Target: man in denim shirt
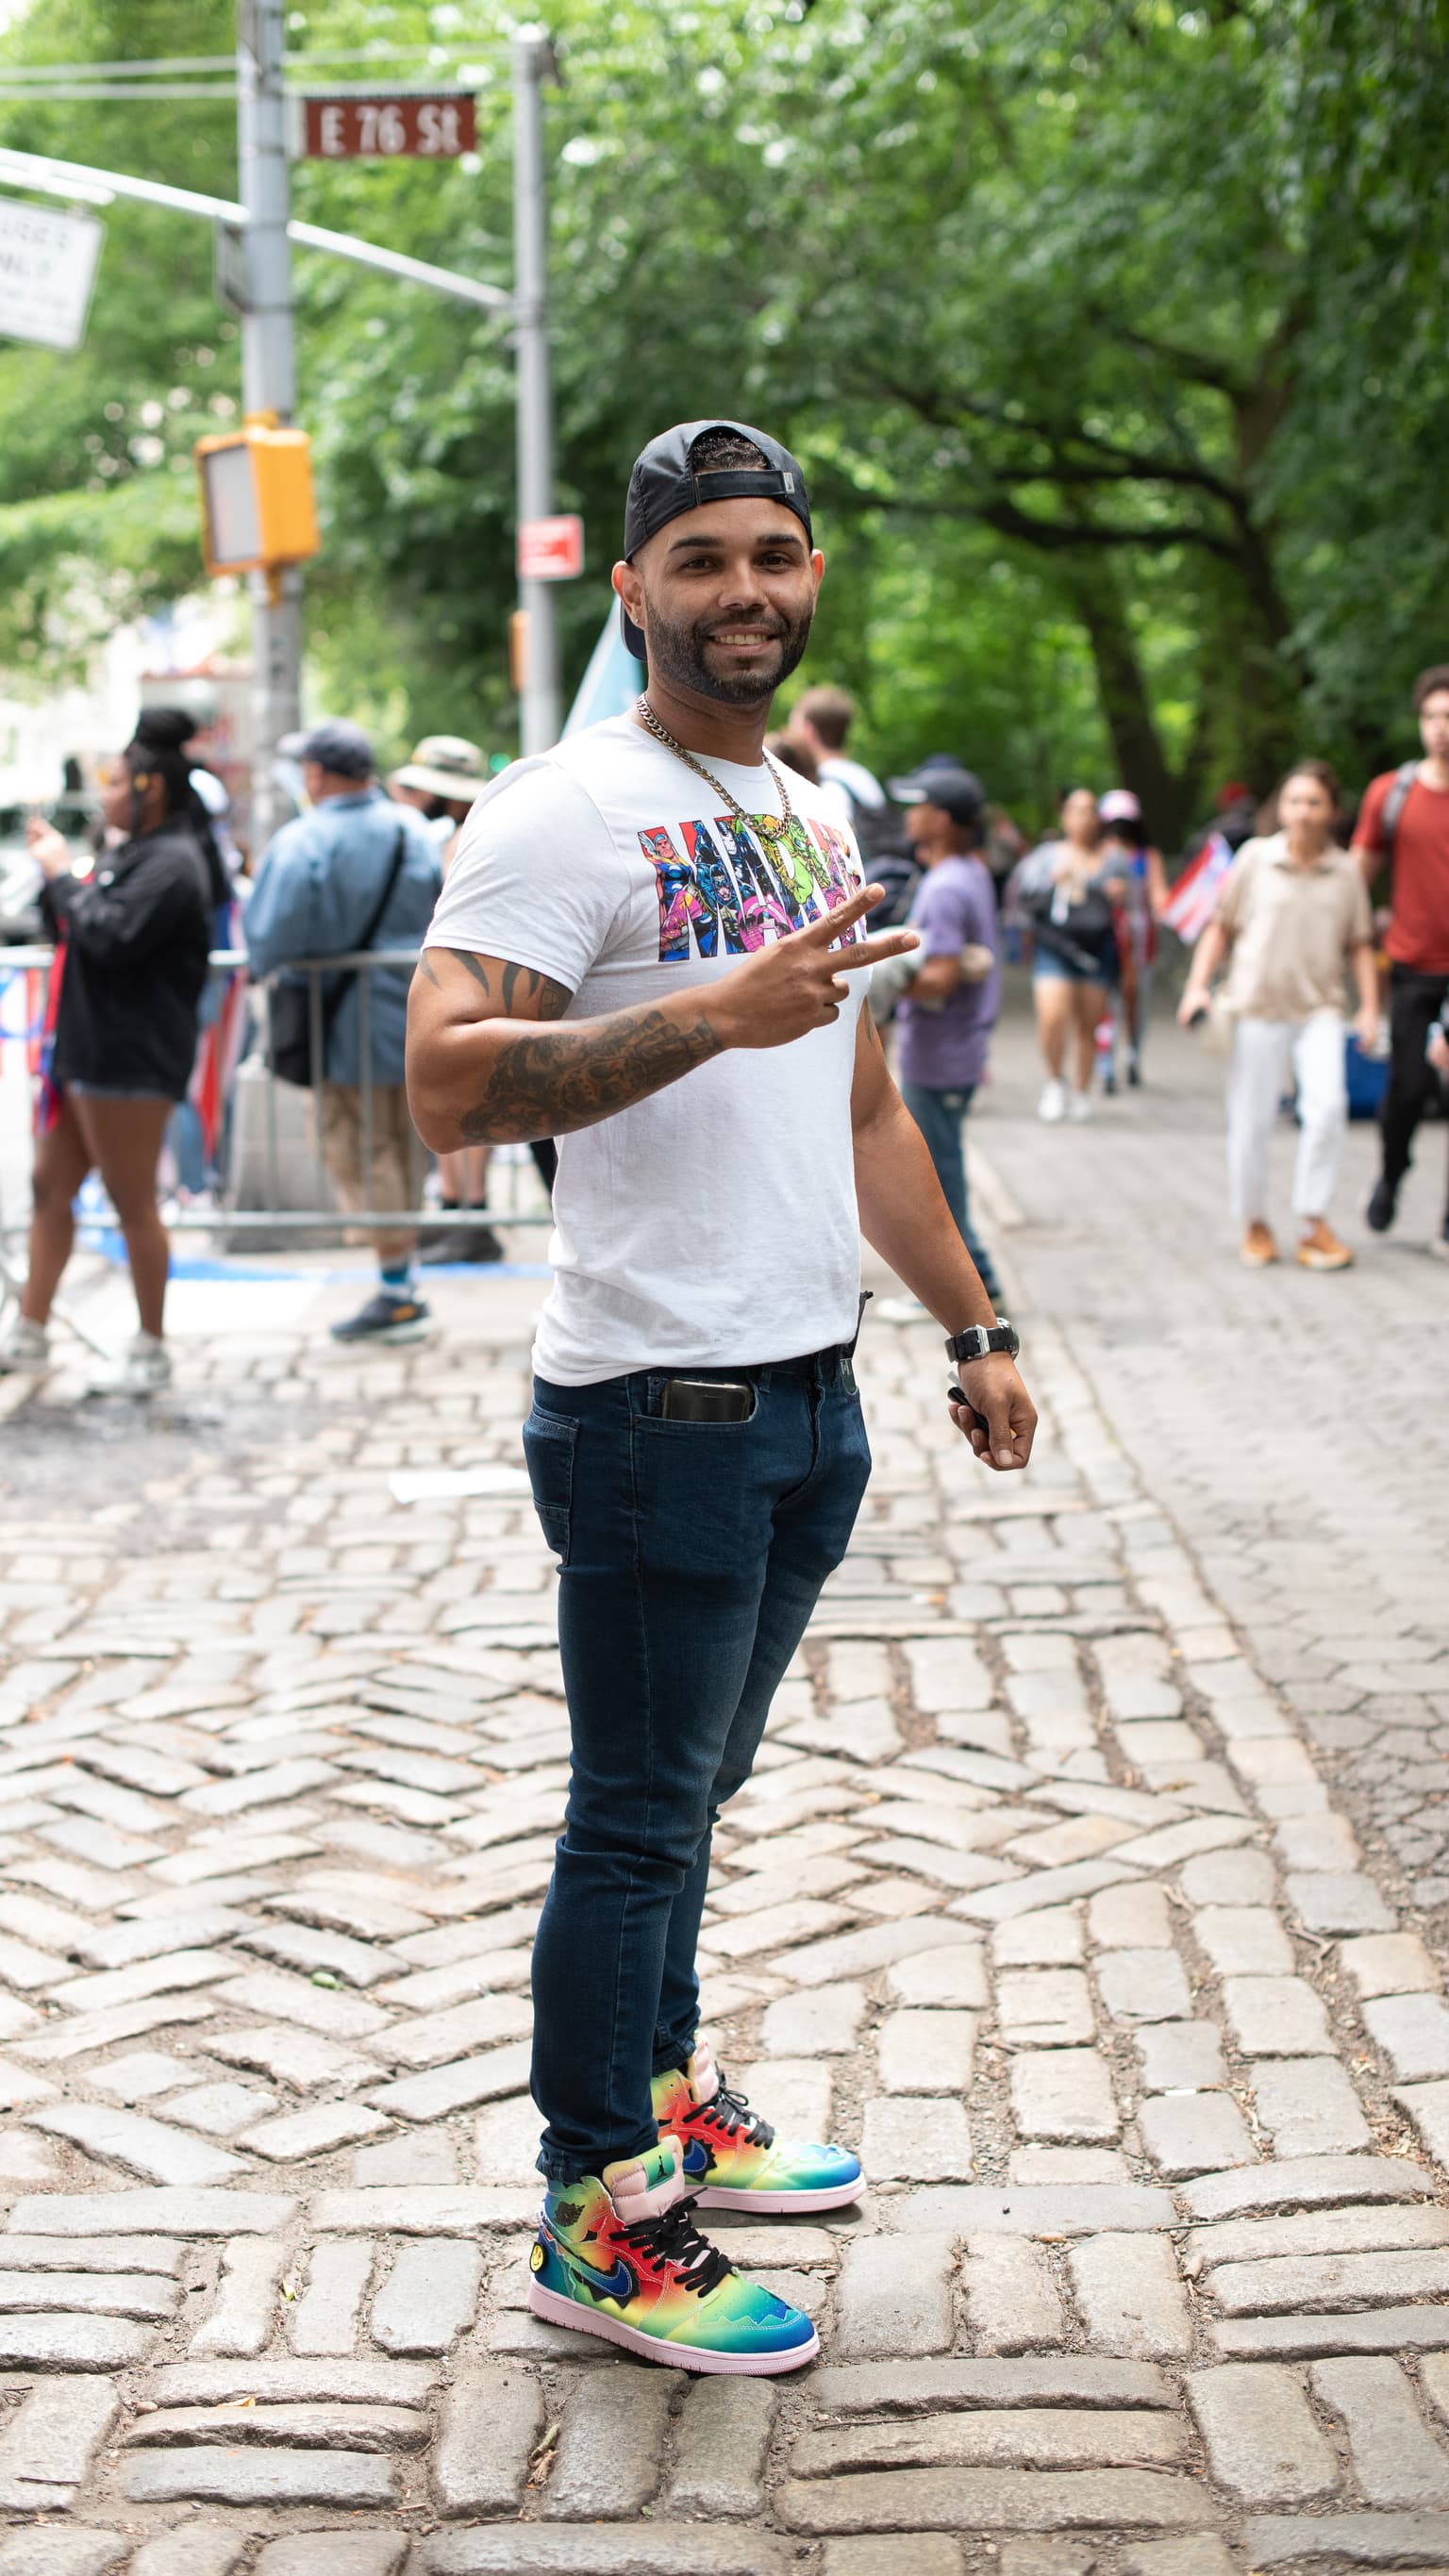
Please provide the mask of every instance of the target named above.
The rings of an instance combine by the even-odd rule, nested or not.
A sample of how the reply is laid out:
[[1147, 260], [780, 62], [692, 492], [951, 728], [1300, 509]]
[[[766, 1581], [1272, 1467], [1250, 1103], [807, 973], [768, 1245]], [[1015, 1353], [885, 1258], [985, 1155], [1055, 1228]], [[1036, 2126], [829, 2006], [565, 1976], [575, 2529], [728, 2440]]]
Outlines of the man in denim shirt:
[[[422, 816], [391, 801], [375, 779], [372, 747], [358, 726], [331, 720], [290, 746], [299, 757], [310, 810], [281, 827], [264, 854], [243, 922], [252, 973], [263, 977], [297, 959], [348, 953], [360, 944], [397, 861], [391, 893], [369, 945], [384, 949], [419, 945], [441, 886], [441, 860]], [[406, 1210], [418, 1204], [425, 1159], [408, 1114], [404, 1084], [404, 1042], [410, 969], [368, 969], [368, 1056], [372, 1088], [370, 1154], [364, 1155], [361, 974], [346, 993], [327, 1038], [324, 1079], [315, 1096], [324, 1160], [343, 1209]], [[401, 1229], [374, 1238], [381, 1274], [377, 1292], [354, 1317], [331, 1328], [338, 1341], [394, 1343], [422, 1338], [430, 1313], [411, 1285], [415, 1234]]]

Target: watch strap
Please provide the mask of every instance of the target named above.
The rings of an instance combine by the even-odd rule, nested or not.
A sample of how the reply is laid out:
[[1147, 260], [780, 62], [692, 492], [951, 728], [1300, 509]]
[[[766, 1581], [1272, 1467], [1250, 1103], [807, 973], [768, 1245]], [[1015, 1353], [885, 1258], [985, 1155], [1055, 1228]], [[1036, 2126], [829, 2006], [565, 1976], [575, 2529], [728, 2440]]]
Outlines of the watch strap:
[[991, 1354], [1014, 1354], [1019, 1345], [1014, 1327], [999, 1320], [991, 1327], [973, 1326], [956, 1335], [947, 1337], [946, 1346], [949, 1357], [959, 1364], [967, 1364]]

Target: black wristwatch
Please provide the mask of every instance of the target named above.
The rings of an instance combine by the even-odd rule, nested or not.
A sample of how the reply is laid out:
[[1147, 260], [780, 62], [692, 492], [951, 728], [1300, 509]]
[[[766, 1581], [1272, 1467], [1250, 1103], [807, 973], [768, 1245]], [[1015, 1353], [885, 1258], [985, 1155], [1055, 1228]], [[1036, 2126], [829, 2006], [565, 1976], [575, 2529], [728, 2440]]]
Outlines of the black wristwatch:
[[1019, 1355], [1020, 1343], [1018, 1333], [1008, 1319], [998, 1315], [994, 1327], [973, 1326], [947, 1339], [946, 1348], [950, 1359], [961, 1364], [968, 1364], [992, 1354], [1007, 1354], [1014, 1360]]

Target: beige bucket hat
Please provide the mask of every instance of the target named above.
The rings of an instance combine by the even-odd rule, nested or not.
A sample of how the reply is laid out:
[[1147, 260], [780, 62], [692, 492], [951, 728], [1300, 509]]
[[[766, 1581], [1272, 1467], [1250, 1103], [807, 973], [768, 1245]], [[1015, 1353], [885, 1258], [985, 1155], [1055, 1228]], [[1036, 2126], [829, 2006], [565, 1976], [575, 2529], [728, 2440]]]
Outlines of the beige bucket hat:
[[437, 736], [421, 739], [408, 764], [395, 773], [393, 784], [455, 801], [470, 800], [490, 783], [483, 750], [478, 745], [459, 737]]

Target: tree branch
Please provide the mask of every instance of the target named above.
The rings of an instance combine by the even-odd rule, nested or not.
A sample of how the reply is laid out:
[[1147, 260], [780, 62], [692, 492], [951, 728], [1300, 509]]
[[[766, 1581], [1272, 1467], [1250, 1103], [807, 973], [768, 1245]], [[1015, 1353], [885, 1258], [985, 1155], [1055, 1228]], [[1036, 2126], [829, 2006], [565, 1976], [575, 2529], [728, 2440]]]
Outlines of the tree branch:
[[1077, 547], [1103, 549], [1134, 546], [1163, 553], [1177, 546], [1191, 546], [1239, 567], [1241, 548], [1229, 537], [1193, 521], [1125, 526], [1077, 520], [1046, 520], [1024, 510], [1006, 494], [980, 489], [964, 502], [889, 493], [860, 486], [836, 464], [815, 467], [811, 486], [823, 502], [898, 515], [973, 520], [993, 528], [1000, 534], [1048, 552], [1066, 552]]
[[1106, 311], [1096, 307], [1089, 314], [1093, 324], [1121, 344], [1163, 362], [1183, 380], [1207, 386], [1235, 402], [1244, 399], [1252, 389], [1247, 382], [1222, 363], [1179, 344], [1126, 326]]
[[1131, 546], [1162, 553], [1178, 546], [1192, 546], [1236, 565], [1240, 560], [1239, 549], [1231, 539], [1196, 523], [1152, 524], [1132, 526], [1102, 525], [1091, 522], [1045, 520], [1026, 512], [1004, 496], [994, 501], [980, 502], [968, 513], [1005, 535], [1043, 550], [1060, 552], [1082, 547], [1098, 549]]
[[[1048, 453], [1049, 463], [1025, 462], [1003, 469], [1002, 480], [1051, 480], [1082, 484], [1133, 480], [1154, 481], [1182, 488], [1200, 489], [1237, 514], [1244, 506], [1242, 493], [1204, 463], [1174, 461], [1128, 448], [1079, 422], [1057, 423], [1030, 418], [1016, 420], [996, 406], [963, 393], [946, 397], [916, 389], [876, 372], [871, 388], [898, 401], [933, 426], [947, 428], [958, 425], [961, 416], [984, 423], [1009, 437], [1025, 435], [1039, 437]], [[1113, 472], [1067, 461], [1067, 450], [1080, 446], [1109, 461], [1120, 470]]]

